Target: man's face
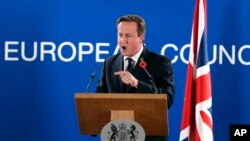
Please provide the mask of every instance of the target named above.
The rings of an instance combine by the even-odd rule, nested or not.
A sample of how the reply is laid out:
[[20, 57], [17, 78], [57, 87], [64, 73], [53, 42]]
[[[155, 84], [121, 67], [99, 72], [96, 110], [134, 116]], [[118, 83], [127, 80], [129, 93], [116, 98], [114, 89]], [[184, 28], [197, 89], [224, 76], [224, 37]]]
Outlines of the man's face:
[[135, 55], [140, 49], [142, 45], [142, 43], [144, 39], [144, 35], [138, 36], [137, 30], [137, 26], [135, 22], [120, 22], [118, 25], [118, 38], [117, 36], [118, 43], [120, 50], [121, 54], [124, 56], [130, 56], [128, 57]]

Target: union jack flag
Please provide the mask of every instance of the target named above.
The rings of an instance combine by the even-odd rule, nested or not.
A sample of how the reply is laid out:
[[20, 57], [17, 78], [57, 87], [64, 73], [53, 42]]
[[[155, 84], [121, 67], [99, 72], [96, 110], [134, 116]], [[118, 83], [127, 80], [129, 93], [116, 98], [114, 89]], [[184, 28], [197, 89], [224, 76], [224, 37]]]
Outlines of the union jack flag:
[[187, 73], [185, 95], [183, 109], [182, 118], [182, 122], [180, 136], [179, 141], [213, 141], [213, 127], [211, 111], [212, 105], [211, 78], [210, 80], [210, 69], [207, 50], [206, 32], [206, 0], [196, 0], [195, 10], [193, 23], [192, 30], [191, 44], [189, 58], [188, 68]]

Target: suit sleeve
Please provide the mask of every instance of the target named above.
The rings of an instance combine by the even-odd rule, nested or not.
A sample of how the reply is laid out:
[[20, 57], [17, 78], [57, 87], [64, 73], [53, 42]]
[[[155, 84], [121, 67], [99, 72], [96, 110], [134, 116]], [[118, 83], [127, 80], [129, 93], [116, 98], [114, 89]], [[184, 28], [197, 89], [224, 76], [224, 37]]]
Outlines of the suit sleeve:
[[[138, 86], [137, 92], [140, 93], [152, 93], [167, 94], [168, 106], [168, 108], [170, 108], [173, 102], [174, 94], [174, 79], [173, 66], [170, 60], [166, 59], [164, 59], [161, 64], [158, 71], [157, 71], [156, 75], [153, 76], [154, 81], [156, 86], [156, 88], [151, 84], [146, 83], [141, 81], [139, 81]], [[156, 89], [157, 87], [157, 91]]]

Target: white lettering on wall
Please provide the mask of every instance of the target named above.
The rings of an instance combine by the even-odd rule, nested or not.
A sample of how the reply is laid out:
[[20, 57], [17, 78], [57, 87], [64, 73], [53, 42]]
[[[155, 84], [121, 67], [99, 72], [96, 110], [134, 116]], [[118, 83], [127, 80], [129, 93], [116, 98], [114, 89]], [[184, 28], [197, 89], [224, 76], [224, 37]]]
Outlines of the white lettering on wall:
[[[24, 61], [28, 62], [37, 61], [50, 61], [54, 62], [57, 61], [68, 62], [77, 61], [81, 62], [84, 60], [84, 56], [95, 56], [95, 62], [104, 62], [105, 56], [109, 56], [119, 53], [119, 45], [114, 46], [110, 46], [110, 43], [106, 42], [98, 42], [94, 44], [90, 42], [79, 42], [75, 44], [69, 41], [62, 42], [58, 45], [51, 41], [43, 41], [39, 42], [35, 41], [31, 44], [28, 44], [24, 41], [4, 41], [4, 61]], [[237, 63], [244, 65], [250, 65], [249, 52], [250, 54], [250, 45], [244, 45], [240, 46], [234, 45], [229, 46], [221, 45], [216, 45], [216, 44], [211, 47], [213, 48], [208, 48], [210, 52], [209, 57], [209, 63], [212, 64], [218, 63], [219, 64], [229, 63], [233, 65]], [[182, 63], [187, 64], [189, 59], [188, 53], [190, 48], [190, 44], [185, 44], [182, 46], [178, 46], [172, 42], [167, 44], [163, 45], [160, 51], [160, 54], [167, 56], [173, 63], [177, 63], [181, 61]], [[110, 53], [110, 48], [113, 49], [113, 54]], [[167, 53], [171, 53], [170, 56], [166, 55]]]
[[17, 41], [6, 41], [5, 44], [5, 50], [4, 57], [6, 61], [17, 61], [20, 59], [17, 57], [11, 57], [11, 54], [17, 54], [18, 53], [18, 49], [14, 48], [11, 48], [11, 46], [16, 46], [20, 43]]

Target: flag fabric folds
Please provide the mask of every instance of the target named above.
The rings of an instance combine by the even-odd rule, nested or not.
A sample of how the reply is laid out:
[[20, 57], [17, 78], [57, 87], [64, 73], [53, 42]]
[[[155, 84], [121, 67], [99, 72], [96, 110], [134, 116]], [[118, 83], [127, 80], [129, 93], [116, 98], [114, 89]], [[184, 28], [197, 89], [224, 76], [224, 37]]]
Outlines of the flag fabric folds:
[[206, 35], [206, 0], [196, 0], [194, 16], [192, 28], [191, 47], [190, 46], [189, 60], [186, 81], [185, 95], [183, 108], [181, 129], [179, 141], [213, 141], [213, 125], [211, 112], [212, 106], [212, 93], [211, 88], [210, 69], [208, 57]]

